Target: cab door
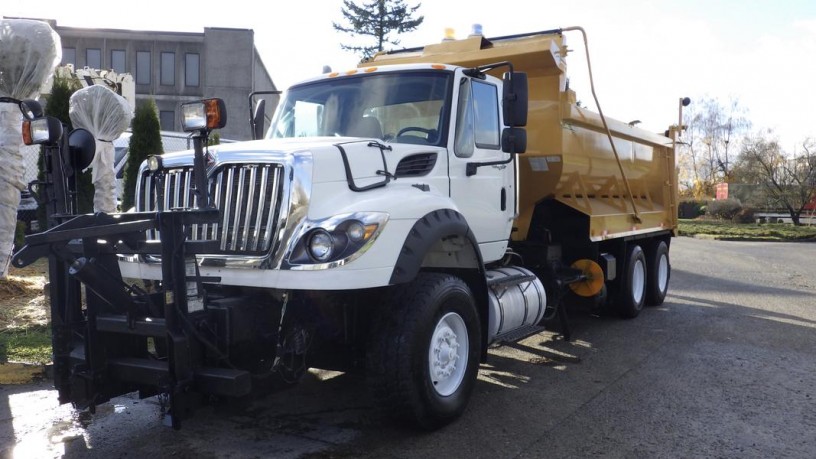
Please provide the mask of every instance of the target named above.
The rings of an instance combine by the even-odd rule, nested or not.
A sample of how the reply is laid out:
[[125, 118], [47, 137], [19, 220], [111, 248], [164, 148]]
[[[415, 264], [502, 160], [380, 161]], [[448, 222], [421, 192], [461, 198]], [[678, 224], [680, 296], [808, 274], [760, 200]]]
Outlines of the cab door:
[[[515, 215], [515, 158], [501, 149], [500, 98], [501, 90], [497, 79], [490, 78], [482, 79], [472, 78], [458, 73], [458, 87], [452, 137], [449, 172], [451, 183], [451, 196], [465, 217], [479, 243], [484, 261], [492, 261], [502, 257], [506, 249]], [[505, 162], [505, 164], [485, 165], [473, 168], [474, 163]], [[468, 175], [468, 163], [470, 167], [472, 174]]]

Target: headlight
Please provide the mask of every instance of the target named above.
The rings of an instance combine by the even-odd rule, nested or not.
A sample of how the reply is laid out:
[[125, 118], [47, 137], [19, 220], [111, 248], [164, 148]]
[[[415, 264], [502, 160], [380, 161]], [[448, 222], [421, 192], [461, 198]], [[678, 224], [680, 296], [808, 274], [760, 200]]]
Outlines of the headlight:
[[224, 101], [217, 98], [215, 98], [182, 104], [182, 125], [184, 131], [197, 131], [205, 129], [209, 130], [223, 128], [226, 124], [226, 109]]
[[62, 134], [62, 126], [58, 119], [51, 117], [44, 117], [31, 120], [24, 120], [22, 126], [22, 133], [23, 141], [26, 145], [43, 144], [52, 144], [58, 141]]
[[322, 229], [315, 230], [309, 238], [308, 247], [310, 255], [317, 261], [324, 262], [330, 260], [333, 250], [333, 238], [328, 232]]
[[147, 164], [148, 168], [151, 172], [155, 172], [163, 169], [163, 164], [162, 157], [157, 155], [150, 155], [147, 159]]
[[293, 246], [288, 259], [291, 266], [300, 266], [304, 269], [323, 269], [352, 261], [363, 254], [373, 242], [384, 226], [388, 219], [388, 214], [381, 212], [360, 212], [356, 213], [339, 215], [322, 220], [306, 222], [302, 235]]
[[346, 229], [346, 233], [351, 241], [356, 242], [362, 241], [365, 237], [366, 233], [366, 229], [364, 225], [358, 221], [353, 221], [348, 224]]

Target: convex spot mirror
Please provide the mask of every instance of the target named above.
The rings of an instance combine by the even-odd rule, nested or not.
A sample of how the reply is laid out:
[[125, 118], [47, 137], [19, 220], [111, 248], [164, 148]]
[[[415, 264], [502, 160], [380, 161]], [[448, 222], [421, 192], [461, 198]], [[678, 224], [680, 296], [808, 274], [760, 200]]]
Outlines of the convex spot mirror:
[[502, 151], [506, 153], [525, 153], [527, 144], [527, 134], [525, 129], [516, 127], [507, 127], [503, 129], [501, 139]]
[[38, 118], [42, 118], [44, 114], [41, 104], [37, 101], [32, 99], [28, 99], [20, 102], [19, 106], [21, 111], [23, 115], [26, 120], [33, 120]]
[[89, 166], [94, 157], [96, 144], [94, 137], [90, 132], [82, 128], [78, 128], [71, 131], [68, 136], [68, 141], [72, 165], [79, 170], [83, 170]]

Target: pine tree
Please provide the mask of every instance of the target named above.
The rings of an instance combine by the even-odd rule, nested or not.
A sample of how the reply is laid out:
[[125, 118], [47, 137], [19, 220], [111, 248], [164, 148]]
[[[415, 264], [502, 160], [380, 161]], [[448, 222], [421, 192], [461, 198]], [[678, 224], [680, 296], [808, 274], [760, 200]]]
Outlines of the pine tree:
[[413, 31], [423, 22], [425, 16], [413, 17], [421, 3], [412, 7], [405, 4], [404, 0], [371, 0], [358, 5], [351, 0], [343, 0], [344, 5], [340, 10], [345, 20], [344, 24], [333, 22], [334, 29], [349, 34], [353, 37], [364, 37], [366, 42], [372, 39], [375, 44], [371, 45], [362, 44], [358, 45], [341, 44], [341, 49], [361, 53], [364, 61], [383, 49], [386, 44], [396, 46], [400, 44], [400, 40], [391, 35], [395, 33], [400, 34]]
[[155, 103], [152, 99], [137, 106], [132, 123], [132, 135], [129, 142], [128, 158], [125, 166], [122, 203], [122, 211], [127, 210], [135, 205], [134, 199], [140, 164], [149, 156], [163, 153], [159, 122]]

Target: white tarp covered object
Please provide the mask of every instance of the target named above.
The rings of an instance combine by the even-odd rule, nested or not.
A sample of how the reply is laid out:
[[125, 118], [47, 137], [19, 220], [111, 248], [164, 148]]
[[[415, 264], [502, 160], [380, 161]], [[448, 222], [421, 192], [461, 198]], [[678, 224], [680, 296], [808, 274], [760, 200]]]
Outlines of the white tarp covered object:
[[71, 97], [69, 103], [69, 115], [74, 128], [85, 128], [96, 138], [96, 152], [90, 166], [92, 170], [92, 180], [95, 188], [94, 197], [94, 211], [112, 213], [116, 211], [116, 198], [114, 163], [114, 149], [112, 141], [120, 136], [129, 126], [133, 115], [126, 99], [116, 94], [105, 86], [93, 85], [76, 91]]
[[[22, 19], [1, 19], [0, 24], [0, 97], [10, 97], [16, 99], [33, 99], [39, 96], [40, 88], [52, 77], [54, 70], [61, 60], [61, 44], [59, 36], [46, 22]], [[0, 103], [0, 279], [6, 276], [13, 247], [20, 193], [25, 187], [23, 180], [24, 166], [20, 148], [22, 142], [21, 127], [23, 119], [19, 107], [11, 103]]]

